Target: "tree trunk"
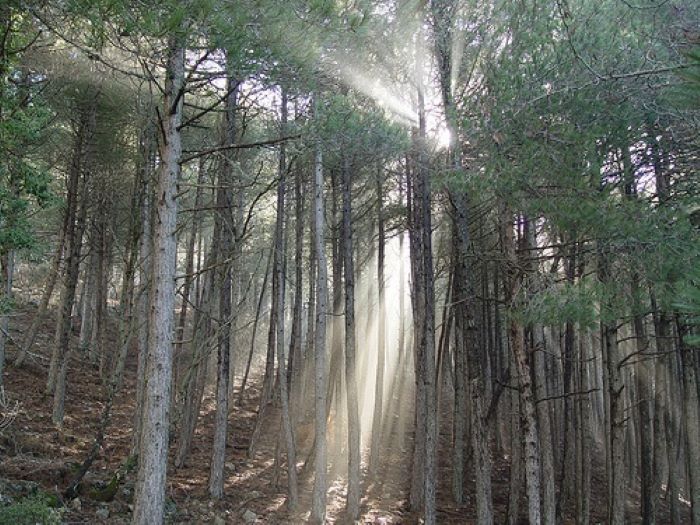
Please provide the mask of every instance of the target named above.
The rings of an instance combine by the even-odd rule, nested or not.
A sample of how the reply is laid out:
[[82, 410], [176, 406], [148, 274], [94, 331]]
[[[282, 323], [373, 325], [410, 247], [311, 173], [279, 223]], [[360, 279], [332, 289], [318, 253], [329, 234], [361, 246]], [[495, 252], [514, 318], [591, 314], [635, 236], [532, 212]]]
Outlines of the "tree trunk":
[[[294, 512], [298, 504], [298, 493], [296, 463], [296, 452], [293, 427], [290, 415], [287, 376], [285, 365], [285, 322], [284, 315], [285, 293], [285, 254], [286, 250], [285, 221], [284, 213], [285, 209], [286, 178], [287, 172], [286, 148], [283, 142], [280, 147], [279, 162], [279, 182], [277, 200], [276, 237], [275, 249], [277, 253], [274, 276], [277, 284], [276, 289], [277, 295], [278, 311], [276, 326], [276, 344], [278, 367], [277, 382], [279, 386], [279, 394], [282, 411], [282, 423], [287, 452], [288, 496], [288, 508]], [[287, 123], [287, 93], [282, 87], [281, 116], [281, 127], [285, 131]]]
[[[624, 400], [623, 393], [624, 385], [619, 365], [621, 358], [618, 346], [617, 324], [615, 320], [610, 320], [611, 312], [605, 310], [601, 324], [604, 358], [606, 365], [607, 386], [609, 399], [608, 422], [608, 444], [610, 460], [608, 475], [609, 498], [608, 505], [608, 523], [620, 524], [624, 522], [625, 485], [624, 466], [624, 441], [626, 426], [624, 411]], [[609, 254], [603, 249], [599, 249], [598, 266], [598, 278], [603, 286], [609, 286], [612, 278], [609, 266]]]
[[680, 353], [682, 366], [683, 394], [683, 416], [686, 434], [685, 438], [687, 467], [689, 478], [689, 486], [691, 509], [691, 521], [693, 525], [700, 525], [700, 415], [698, 409], [698, 388], [696, 372], [696, 363], [698, 348], [685, 340], [689, 333], [688, 328], [680, 317], [676, 315], [676, 324], [679, 336]]
[[[214, 301], [213, 295], [215, 272], [211, 271], [206, 278], [200, 275], [199, 279], [206, 279], [201, 288], [201, 292], [198, 296], [193, 322], [192, 353], [192, 361], [184, 380], [183, 410], [179, 420], [180, 424], [174, 463], [176, 468], [181, 468], [184, 464], [189, 453], [194, 432], [199, 414], [208, 368], [210, 349], [210, 338], [212, 322]], [[215, 260], [216, 249], [213, 245], [205, 262], [206, 268]]]
[[72, 330], [72, 313], [78, 279], [83, 237], [85, 229], [88, 201], [85, 193], [88, 175], [85, 163], [93, 139], [96, 117], [95, 113], [96, 99], [86, 111], [83, 122], [81, 122], [76, 141], [70, 176], [68, 201], [69, 217], [66, 239], [68, 250], [66, 259], [64, 284], [61, 295], [59, 315], [56, 334], [56, 345], [51, 359], [47, 391], [54, 393], [52, 419], [54, 425], [63, 426], [67, 366], [70, 356], [70, 342]]
[[[327, 482], [326, 477], [327, 462], [326, 453], [326, 314], [328, 296], [327, 287], [327, 264], [325, 252], [325, 218], [323, 194], [323, 165], [320, 139], [315, 146], [314, 175], [314, 228], [315, 236], [314, 240], [317, 265], [316, 298], [316, 307], [314, 353], [315, 421], [315, 472], [312, 504], [311, 521], [317, 524], [325, 523]], [[314, 111], [317, 119], [317, 107], [318, 101], [314, 98]]]
[[351, 177], [347, 158], [344, 155], [341, 161], [343, 207], [342, 212], [343, 259], [345, 282], [345, 365], [347, 396], [348, 430], [348, 488], [346, 510], [349, 519], [354, 521], [359, 517], [360, 493], [360, 428], [356, 371], [355, 311], [354, 288], [354, 274], [351, 191]]
[[[182, 299], [176, 330], [176, 342], [174, 352], [174, 362], [177, 364], [182, 353], [183, 345], [185, 338], [187, 315], [190, 299], [191, 290], [193, 281], [195, 243], [196, 243], [198, 229], [200, 228], [199, 219], [199, 210], [202, 205], [203, 191], [203, 187], [205, 176], [205, 164], [204, 160], [200, 160], [198, 167], [197, 178], [197, 186], [195, 190], [195, 196], [192, 213], [190, 230], [186, 249], [185, 272], [184, 280], [181, 293]], [[175, 366], [175, 373], [177, 373], [177, 366]], [[173, 384], [178, 385], [177, 380]]]
[[299, 398], [300, 387], [299, 383], [303, 369], [302, 356], [302, 316], [303, 294], [303, 210], [302, 175], [301, 170], [297, 169], [294, 179], [295, 213], [295, 268], [294, 299], [289, 351], [288, 382], [292, 414], [292, 421], [296, 424], [303, 401]]
[[[233, 160], [231, 150], [225, 156], [216, 191], [216, 205], [218, 212], [216, 216], [218, 235], [214, 234], [217, 244], [218, 265], [217, 269], [218, 303], [218, 340], [216, 398], [216, 408], [209, 485], [209, 494], [214, 498], [219, 499], [223, 498], [225, 456], [228, 430], [230, 354], [230, 340], [231, 334], [230, 325], [232, 317], [232, 265], [231, 260], [234, 242], [234, 224], [232, 212], [233, 204]], [[236, 134], [235, 125], [235, 112], [237, 101], [237, 87], [239, 83], [234, 78], [229, 64], [228, 81], [228, 93], [225, 104], [226, 125], [225, 144], [230, 145], [235, 143]]]
[[375, 393], [371, 440], [371, 458], [370, 465], [373, 475], [376, 475], [381, 462], [381, 433], [383, 428], [384, 380], [386, 353], [386, 321], [385, 298], [385, 277], [384, 273], [385, 255], [385, 232], [383, 204], [383, 192], [382, 173], [377, 172], [377, 205], [378, 239], [377, 277], [378, 285], [378, 297], [377, 314], [378, 318], [377, 345], [377, 367], [375, 383]]
[[138, 474], [135, 489], [135, 501], [132, 523], [142, 525], [163, 522], [169, 429], [170, 394], [172, 375], [173, 311], [175, 294], [177, 205], [176, 194], [182, 148], [180, 130], [184, 92], [184, 71], [185, 51], [179, 35], [169, 37], [163, 112], [161, 120], [162, 138], [156, 198], [156, 221], [154, 228], [153, 268], [149, 318], [148, 351], [145, 371], [146, 383], [144, 399]]
[[239, 393], [239, 405], [242, 405], [243, 396], [246, 386], [255, 349], [257, 330], [261, 313], [263, 301], [266, 293], [267, 285], [269, 278], [271, 264], [273, 257], [273, 252], [271, 251], [267, 259], [266, 267], [260, 294], [257, 303], [255, 316], [252, 330], [250, 347], [243, 377]]
[[138, 302], [136, 306], [138, 322], [137, 330], [138, 350], [136, 386], [136, 405], [134, 414], [132, 448], [134, 455], [139, 453], [144, 410], [143, 405], [145, 394], [146, 358], [148, 353], [149, 311], [151, 289], [152, 267], [153, 232], [153, 183], [152, 179], [155, 163], [154, 138], [150, 123], [142, 131], [139, 143], [140, 163], [139, 175], [143, 196], [140, 212], [141, 233], [139, 243], [139, 287]]
[[[524, 327], [512, 314], [509, 329], [510, 343], [514, 358], [520, 393], [521, 420], [524, 444], [525, 471], [526, 477], [526, 489], [528, 501], [528, 516], [531, 524], [537, 524], [541, 522], [539, 438], [536, 423], [536, 413], [534, 396], [528, 352], [526, 346]], [[522, 276], [516, 246], [512, 221], [512, 213], [504, 208], [502, 218], [502, 242], [508, 263], [507, 272], [508, 287], [506, 291], [506, 301], [514, 315], [522, 284]]]

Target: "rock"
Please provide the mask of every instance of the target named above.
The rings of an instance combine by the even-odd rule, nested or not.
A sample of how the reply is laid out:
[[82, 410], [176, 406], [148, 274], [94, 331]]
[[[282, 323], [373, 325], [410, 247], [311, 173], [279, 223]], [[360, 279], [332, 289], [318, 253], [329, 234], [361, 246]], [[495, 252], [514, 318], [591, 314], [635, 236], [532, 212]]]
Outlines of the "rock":
[[70, 503], [70, 508], [76, 512], [80, 512], [82, 509], [82, 503], [80, 499], [81, 498], [74, 498]]
[[107, 520], [109, 518], [110, 512], [108, 507], [106, 506], [102, 506], [96, 511], [96, 515], [99, 519], [103, 520]]
[[262, 493], [258, 491], [251, 491], [247, 496], [246, 500], [250, 500], [262, 498], [264, 496], [263, 493]]
[[252, 511], [248, 509], [243, 513], [242, 517], [245, 523], [249, 524], [253, 523], [257, 520], [258, 516]]
[[226, 521], [220, 516], [215, 516], [213, 521], [213, 525], [226, 525]]

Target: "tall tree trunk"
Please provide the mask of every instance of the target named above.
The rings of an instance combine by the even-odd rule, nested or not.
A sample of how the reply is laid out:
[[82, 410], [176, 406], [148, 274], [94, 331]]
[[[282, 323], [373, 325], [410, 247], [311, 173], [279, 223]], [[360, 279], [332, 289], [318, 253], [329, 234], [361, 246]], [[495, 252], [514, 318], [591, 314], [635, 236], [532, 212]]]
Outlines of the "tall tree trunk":
[[[525, 338], [524, 328], [513, 314], [509, 328], [510, 343], [519, 384], [521, 413], [522, 418], [527, 496], [528, 500], [528, 516], [531, 524], [539, 524], [541, 520], [539, 438], [536, 423], [536, 413], [529, 358]], [[506, 301], [514, 315], [517, 301], [523, 285], [520, 264], [516, 250], [516, 244], [512, 219], [512, 213], [505, 209], [502, 216], [502, 240], [507, 260], [508, 286], [506, 290]]]
[[[298, 504], [298, 496], [295, 441], [289, 406], [289, 396], [285, 363], [285, 335], [284, 328], [285, 322], [284, 315], [285, 293], [285, 253], [286, 249], [285, 222], [284, 214], [285, 210], [286, 177], [287, 173], [286, 146], [282, 143], [279, 156], [279, 182], [277, 200], [276, 241], [275, 247], [277, 254], [274, 276], [277, 284], [277, 293], [278, 311], [276, 329], [276, 345], [278, 365], [278, 373], [277, 380], [282, 411], [282, 420], [287, 452], [288, 496], [288, 505], [291, 511], [295, 510]], [[282, 87], [281, 116], [281, 126], [284, 133], [287, 125], [287, 93]]]
[[[205, 280], [197, 297], [197, 306], [194, 313], [193, 325], [192, 350], [192, 361], [184, 380], [183, 408], [181, 416], [174, 463], [176, 468], [181, 468], [184, 464], [189, 453], [199, 413], [205, 385], [209, 360], [212, 321], [214, 302], [213, 292], [216, 272], [212, 271], [204, 277], [200, 275], [199, 279]], [[204, 266], [209, 267], [214, 260], [216, 255], [216, 249], [213, 245]]]
[[[218, 233], [215, 237], [218, 247], [217, 253], [219, 257], [217, 272], [218, 300], [218, 340], [216, 398], [216, 408], [209, 482], [209, 492], [212, 497], [218, 499], [223, 498], [224, 478], [224, 469], [228, 428], [230, 364], [230, 325], [232, 317], [232, 268], [231, 257], [233, 252], [234, 236], [234, 224], [232, 212], [233, 204], [233, 159], [230, 150], [225, 157], [216, 192], [217, 221]], [[229, 63], [228, 70], [228, 92], [225, 105], [225, 118], [226, 132], [224, 141], [226, 145], [234, 145], [236, 136], [235, 117], [238, 81], [234, 78]]]
[[252, 330], [250, 347], [243, 377], [239, 393], [239, 405], [241, 405], [249, 374], [256, 343], [256, 336], [263, 303], [266, 292], [270, 272], [271, 264], [273, 257], [273, 251], [270, 251], [268, 257], [262, 285], [257, 303], [255, 316]]
[[140, 212], [141, 233], [139, 243], [139, 260], [138, 264], [139, 280], [138, 302], [136, 306], [138, 322], [137, 331], [138, 350], [136, 388], [136, 405], [134, 413], [132, 448], [134, 455], [139, 453], [144, 410], [146, 359], [148, 353], [149, 311], [151, 290], [153, 237], [153, 184], [152, 180], [155, 163], [154, 138], [153, 127], [150, 123], [142, 130], [139, 142], [140, 163], [139, 170], [139, 177], [143, 195]]
[[375, 476], [381, 461], [381, 434], [383, 426], [384, 380], [386, 353], [386, 321], [385, 298], [385, 277], [384, 273], [385, 257], [385, 234], [382, 173], [378, 170], [377, 177], [377, 211], [378, 233], [378, 252], [377, 267], [378, 297], [377, 314], [378, 318], [377, 345], [377, 367], [375, 383], [375, 393], [371, 440], [371, 455], [370, 468]]
[[[609, 406], [607, 420], [608, 426], [608, 445], [610, 460], [608, 471], [608, 487], [609, 495], [607, 519], [609, 523], [623, 523], [626, 484], [624, 472], [624, 452], [626, 424], [624, 413], [623, 380], [619, 365], [621, 358], [618, 345], [617, 322], [611, 319], [612, 315], [609, 306], [605, 305], [601, 324], [604, 359], [606, 364], [605, 377], [607, 377], [608, 402]], [[599, 248], [598, 263], [598, 279], [604, 287], [610, 285], [612, 277], [610, 270], [609, 253], [603, 248]]]
[[[198, 229], [200, 228], [199, 219], [199, 211], [202, 205], [203, 193], [203, 187], [206, 169], [204, 160], [200, 160], [198, 168], [194, 202], [189, 235], [186, 250], [185, 273], [181, 296], [182, 300], [176, 330], [176, 343], [174, 353], [174, 362], [177, 363], [178, 357], [182, 354], [182, 350], [185, 337], [187, 316], [190, 299], [191, 288], [194, 281], [194, 255]], [[173, 383], [177, 386], [177, 380]]]
[[301, 374], [303, 367], [301, 360], [302, 356], [302, 316], [303, 294], [303, 211], [302, 174], [301, 170], [297, 168], [294, 179], [295, 213], [295, 268], [294, 299], [289, 351], [288, 382], [293, 422], [297, 421], [302, 400], [299, 398]]
[[510, 438], [510, 468], [509, 491], [507, 518], [508, 525], [517, 525], [519, 521], [521, 492], [522, 492], [522, 445], [521, 424], [522, 420], [521, 415], [521, 401], [517, 390], [511, 393], [511, 401], [510, 405], [511, 413]]
[[643, 525], [653, 525], [656, 521], [656, 497], [653, 491], [655, 478], [653, 466], [653, 388], [650, 367], [646, 361], [649, 348], [649, 339], [647, 335], [642, 309], [639, 285], [639, 276], [634, 272], [631, 282], [631, 288], [633, 315], [633, 328], [638, 356], [634, 359], [637, 361], [635, 369], [637, 393], [639, 397], [638, 404], [640, 449], [641, 483], [641, 512]]
[[360, 428], [356, 371], [355, 311], [354, 288], [354, 272], [353, 249], [351, 187], [351, 179], [349, 163], [347, 157], [343, 156], [341, 160], [342, 186], [342, 197], [343, 203], [342, 214], [343, 258], [345, 282], [345, 364], [347, 399], [348, 427], [348, 488], [346, 510], [349, 520], [355, 520], [359, 517], [360, 493]]
[[135, 503], [132, 522], [139, 525], [163, 522], [169, 429], [170, 393], [172, 378], [173, 311], [175, 294], [177, 205], [176, 193], [182, 151], [180, 129], [184, 91], [184, 63], [185, 51], [180, 35], [175, 34], [169, 38], [168, 46], [165, 91], [161, 124], [162, 131], [156, 205], [156, 221], [154, 225], [153, 268], [150, 303], [148, 345], [149, 350], [146, 362], [146, 384], [143, 408], [142, 436], [140, 442], [139, 467], [135, 490]]
[[79, 348], [81, 352], [85, 353], [92, 363], [96, 363], [96, 355], [94, 345], [94, 317], [96, 306], [97, 255], [97, 251], [92, 245], [92, 237], [94, 237], [94, 227], [90, 225], [90, 239], [88, 243], [90, 254], [86, 261], [87, 267], [84, 272], [85, 273], [82, 297], [80, 337]]
[[118, 313], [119, 329], [119, 342], [117, 358], [110, 377], [115, 382], [115, 390], [121, 389], [123, 380], [123, 374], [128, 353], [134, 333], [134, 301], [135, 277], [140, 235], [140, 215], [141, 203], [145, 196], [143, 195], [139, 177], [136, 177], [132, 194], [127, 246], [120, 297]]
[[71, 167], [68, 202], [69, 212], [68, 230], [66, 234], [68, 253], [66, 259], [64, 285], [62, 289], [56, 335], [56, 345], [51, 359], [47, 391], [53, 392], [53, 405], [52, 420], [55, 425], [61, 426], [63, 422], [67, 368], [70, 355], [70, 342], [72, 330], [72, 313], [78, 279], [83, 237], [86, 221], [88, 202], [86, 191], [88, 176], [86, 161], [93, 140], [96, 118], [96, 100], [94, 100], [87, 109], [76, 138], [73, 162]]
[[[314, 212], [315, 252], [317, 263], [315, 337], [314, 345], [315, 435], [315, 470], [311, 519], [316, 525], [325, 523], [327, 482], [326, 427], [326, 313], [328, 296], [327, 285], [327, 264], [325, 252], [325, 219], [323, 189], [323, 165], [321, 143], [318, 139], [315, 145], [314, 174]], [[314, 97], [314, 107], [315, 117], [318, 118], [318, 102]]]
[[685, 424], [685, 436], [687, 467], [689, 478], [689, 486], [691, 509], [691, 521], [693, 525], [700, 525], [700, 418], [698, 398], [698, 386], [696, 373], [698, 348], [686, 340], [689, 331], [683, 320], [677, 314], [676, 323], [679, 338], [680, 352], [682, 367], [683, 393], [683, 417]]
[[[421, 345], [423, 349], [423, 357], [425, 394], [425, 461], [423, 474], [424, 492], [424, 513], [426, 525], [436, 524], [437, 439], [438, 420], [436, 403], [437, 399], [435, 341], [435, 299], [432, 242], [431, 199], [431, 186], [428, 160], [425, 151], [426, 123], [423, 87], [419, 87], [418, 98], [419, 129], [418, 134], [418, 162], [416, 194], [417, 207], [421, 216], [420, 224], [422, 273], [415, 278], [423, 278], [424, 300], [424, 320], [421, 332]], [[417, 60], [421, 74], [423, 67], [421, 58]]]
[[535, 347], [533, 356], [535, 371], [534, 375], [535, 381], [535, 390], [537, 413], [537, 421], [541, 442], [540, 450], [541, 454], [543, 494], [542, 507], [542, 520], [545, 525], [556, 525], [556, 493], [553, 448], [554, 444], [551, 427], [549, 407], [547, 402], [542, 401], [548, 397], [546, 381], [545, 355], [547, 356], [544, 329], [540, 324], [533, 327]]

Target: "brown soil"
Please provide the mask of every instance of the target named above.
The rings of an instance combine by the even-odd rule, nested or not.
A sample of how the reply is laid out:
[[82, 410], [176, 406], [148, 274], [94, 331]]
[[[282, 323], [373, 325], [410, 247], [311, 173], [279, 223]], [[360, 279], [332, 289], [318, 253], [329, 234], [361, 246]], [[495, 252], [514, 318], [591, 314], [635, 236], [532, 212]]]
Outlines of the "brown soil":
[[[300, 511], [291, 514], [286, 508], [286, 464], [277, 469], [274, 461], [277, 442], [280, 435], [279, 414], [275, 407], [270, 407], [256, 456], [247, 458], [247, 449], [255, 423], [259, 381], [254, 379], [240, 406], [236, 405], [231, 411], [226, 472], [225, 498], [220, 501], [210, 500], [207, 491], [214, 408], [211, 392], [206, 393], [190, 456], [185, 467], [176, 470], [171, 466], [168, 477], [167, 496], [171, 502], [168, 523], [243, 523], [242, 513], [249, 510], [258, 516], [257, 523], [305, 523], [308, 519], [313, 478], [311, 474], [300, 475]], [[51, 422], [51, 399], [44, 394], [48, 356], [54, 328], [52, 319], [46, 318], [26, 366], [18, 370], [9, 364], [4, 377], [7, 398], [20, 404], [19, 413], [11, 426], [0, 435], [0, 478], [36, 481], [47, 491], [61, 494], [72, 478], [76, 464], [82, 462], [91, 447], [105, 400], [105, 391], [96, 369], [81, 355], [75, 352], [69, 367], [65, 425], [58, 431]], [[129, 523], [134, 473], [129, 473], [112, 501], [105, 503], [94, 500], [90, 492], [101, 483], [107, 483], [130, 454], [135, 394], [136, 354], [132, 352], [127, 363], [124, 387], [115, 400], [111, 420], [102, 450], [85, 479], [78, 509], [77, 502], [66, 502], [64, 520], [68, 523]], [[384, 456], [376, 481], [365, 475], [361, 523], [419, 523], [419, 516], [408, 512], [408, 491], [410, 480], [411, 444], [408, 440], [403, 448], [389, 447]], [[474, 500], [467, 496], [464, 507], [457, 508], [450, 499], [451, 478], [449, 402], [445, 401], [442, 409], [439, 462], [438, 523], [471, 523], [474, 518]], [[495, 523], [504, 523], [508, 502], [509, 464], [504, 457], [495, 457], [493, 475]], [[605, 483], [597, 458], [592, 487], [591, 523], [603, 523], [605, 519]], [[343, 523], [344, 483], [342, 477], [330, 476], [328, 522]], [[11, 337], [20, 342], [36, 310], [32, 306], [21, 307], [11, 321]], [[297, 435], [300, 468], [310, 449], [313, 431], [311, 425], [301, 425]], [[638, 522], [639, 509], [630, 502], [629, 515], [633, 522]], [[658, 522], [668, 522], [668, 506], [663, 502]], [[107, 519], [100, 520], [95, 512], [106, 506], [110, 512]], [[473, 480], [467, 469], [467, 494], [473, 493]], [[8, 349], [8, 364], [14, 359], [15, 349], [11, 343]], [[113, 326], [108, 333], [109, 342], [117, 341]], [[526, 511], [524, 499], [520, 506], [521, 514]]]

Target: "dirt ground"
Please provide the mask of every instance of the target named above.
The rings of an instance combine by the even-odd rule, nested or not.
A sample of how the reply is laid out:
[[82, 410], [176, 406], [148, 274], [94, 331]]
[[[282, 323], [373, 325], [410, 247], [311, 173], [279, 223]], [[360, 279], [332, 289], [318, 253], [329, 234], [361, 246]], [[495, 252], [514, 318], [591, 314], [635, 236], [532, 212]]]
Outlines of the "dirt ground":
[[[227, 454], [225, 496], [221, 501], [210, 500], [207, 492], [214, 409], [211, 391], [206, 392], [191, 452], [185, 467], [175, 470], [170, 463], [167, 491], [168, 523], [244, 523], [248, 522], [278, 524], [304, 523], [308, 520], [313, 476], [302, 471], [300, 478], [300, 510], [291, 514], [286, 507], [286, 466], [275, 467], [275, 457], [279, 434], [279, 415], [275, 407], [269, 408], [255, 457], [247, 458], [247, 450], [255, 424], [260, 379], [255, 377], [243, 397], [242, 406], [234, 405], [231, 411]], [[77, 466], [86, 456], [92, 444], [105, 401], [105, 391], [96, 369], [76, 351], [69, 366], [65, 424], [59, 432], [51, 422], [51, 399], [44, 394], [49, 351], [53, 339], [54, 323], [48, 315], [39, 331], [32, 354], [22, 369], [10, 366], [16, 350], [11, 341], [8, 350], [8, 364], [5, 374], [6, 397], [13, 403], [19, 402], [19, 412], [10, 427], [0, 434], [0, 478], [35, 481], [46, 491], [60, 495], [71, 480]], [[83, 483], [83, 489], [77, 501], [65, 501], [64, 522], [79, 524], [108, 523], [129, 523], [135, 472], [126, 473], [112, 501], [95, 501], [95, 489], [109, 482], [130, 455], [135, 396], [136, 354], [133, 348], [127, 363], [124, 386], [116, 399], [103, 447]], [[361, 523], [391, 524], [420, 523], [420, 517], [407, 511], [410, 476], [411, 441], [409, 435], [403, 446], [388, 447], [383, 456], [382, 466], [374, 480], [365, 471]], [[441, 421], [438, 499], [438, 522], [449, 524], [465, 524], [474, 521], [474, 500], [468, 496], [463, 507], [456, 507], [449, 496], [451, 480], [449, 402], [445, 402]], [[495, 457], [493, 472], [493, 489], [496, 523], [504, 523], [508, 502], [509, 463], [505, 457]], [[345, 481], [330, 465], [328, 523], [343, 523]], [[605, 481], [599, 469], [593, 469], [591, 523], [605, 523]], [[11, 338], [21, 341], [35, 311], [33, 306], [24, 306], [11, 318]], [[300, 425], [297, 436], [299, 468], [303, 465], [313, 438], [311, 425]], [[631, 501], [628, 510], [631, 521], [638, 522], [639, 510]], [[658, 523], [668, 522], [668, 507], [663, 501]], [[467, 473], [467, 494], [473, 493], [473, 481]], [[113, 326], [107, 333], [109, 342], [117, 341]], [[521, 513], [526, 512], [525, 501], [520, 502]]]

